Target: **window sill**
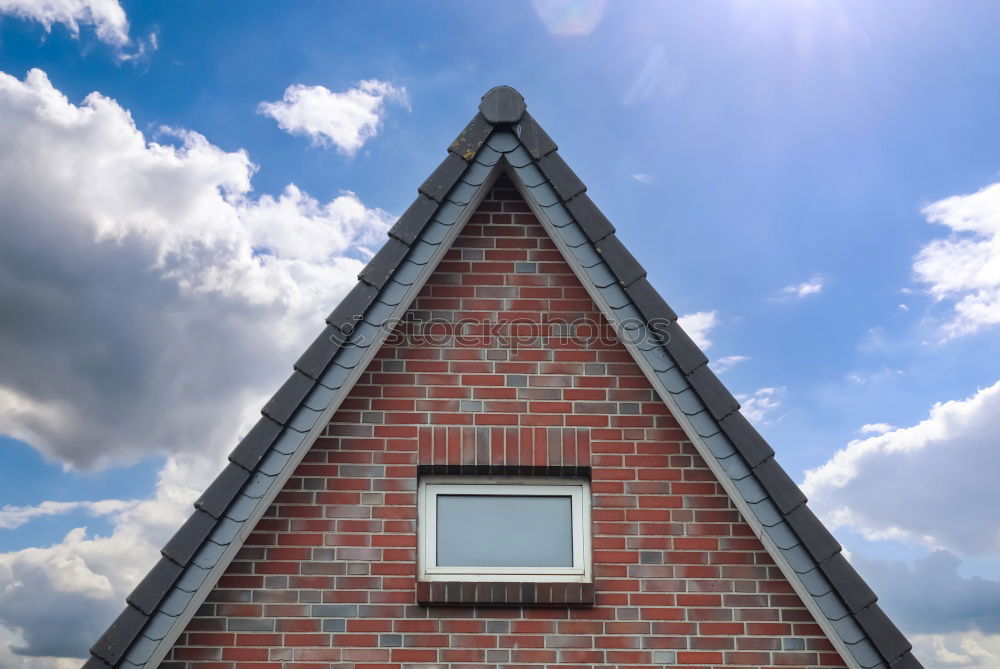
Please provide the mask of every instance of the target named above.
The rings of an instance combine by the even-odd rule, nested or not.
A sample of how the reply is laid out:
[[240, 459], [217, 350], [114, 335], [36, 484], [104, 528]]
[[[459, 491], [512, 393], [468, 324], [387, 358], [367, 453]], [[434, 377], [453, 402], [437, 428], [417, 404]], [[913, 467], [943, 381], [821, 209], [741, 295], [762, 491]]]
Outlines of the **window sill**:
[[595, 601], [595, 589], [593, 583], [535, 582], [502, 582], [418, 581], [417, 586], [417, 602], [422, 605], [432, 606], [439, 605], [532, 606], [544, 607], [551, 606], [592, 606]]

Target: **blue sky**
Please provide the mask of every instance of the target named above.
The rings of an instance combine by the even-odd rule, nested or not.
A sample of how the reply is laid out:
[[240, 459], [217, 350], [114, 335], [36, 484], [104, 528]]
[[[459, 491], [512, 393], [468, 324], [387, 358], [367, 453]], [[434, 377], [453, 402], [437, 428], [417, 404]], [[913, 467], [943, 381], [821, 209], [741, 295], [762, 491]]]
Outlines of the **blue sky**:
[[[929, 666], [990, 667], [1000, 663], [1000, 526], [990, 510], [1000, 505], [996, 436], [1000, 423], [1000, 81], [1000, 6], [993, 2], [759, 0], [604, 4], [591, 0], [496, 3], [197, 3], [0, 0], [0, 197], [10, 213], [1, 237], [0, 342], [0, 586], [34, 587], [36, 608], [0, 616], [0, 667], [72, 666], [38, 623], [69, 597], [109, 616], [254, 414], [411, 197], [491, 86], [516, 86], [662, 293], [700, 338], [715, 366], [838, 536]], [[234, 261], [243, 246], [274, 260], [264, 269]], [[288, 96], [295, 85], [317, 106], [305, 117]], [[84, 576], [69, 586], [52, 575], [67, 564]]]

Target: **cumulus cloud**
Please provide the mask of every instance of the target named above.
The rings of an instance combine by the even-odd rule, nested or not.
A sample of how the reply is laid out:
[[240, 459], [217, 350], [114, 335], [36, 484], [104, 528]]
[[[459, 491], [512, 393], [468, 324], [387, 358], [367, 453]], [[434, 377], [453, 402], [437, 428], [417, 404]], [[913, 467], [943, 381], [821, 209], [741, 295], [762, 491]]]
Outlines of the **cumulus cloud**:
[[856, 554], [852, 558], [853, 565], [877, 586], [879, 597], [889, 609], [896, 623], [911, 632], [920, 634], [933, 633], [937, 634], [973, 630], [988, 634], [1000, 634], [1000, 582], [976, 576], [964, 577], [959, 572], [960, 558], [951, 552], [938, 550], [916, 560], [912, 566], [896, 561], [882, 560]]
[[1000, 183], [995, 183], [971, 194], [954, 196], [936, 202], [924, 208], [923, 212], [929, 222], [941, 224], [951, 229], [950, 237], [935, 240], [924, 246], [916, 256], [913, 266], [915, 278], [926, 285], [934, 299], [954, 303], [954, 313], [945, 326], [946, 335], [953, 337], [974, 333], [986, 327], [1000, 323]]
[[928, 668], [983, 669], [996, 669], [1000, 664], [1000, 635], [989, 635], [974, 631], [965, 633], [912, 635], [909, 639], [913, 645], [913, 652]]
[[926, 419], [910, 427], [893, 429], [880, 435], [851, 442], [820, 467], [807, 472], [803, 486], [816, 512], [833, 525], [851, 527], [871, 539], [898, 539], [968, 555], [1000, 554], [1000, 528], [996, 521], [996, 509], [1000, 507], [1000, 488], [996, 483], [996, 474], [1000, 469], [1000, 455], [996, 435], [1000, 433], [1000, 381], [966, 399], [934, 404]]
[[720, 373], [727, 371], [736, 365], [749, 359], [749, 356], [735, 355], [725, 356], [711, 362], [711, 366], [715, 372]]
[[407, 105], [408, 101], [406, 90], [383, 81], [373, 79], [359, 82], [357, 86], [342, 92], [334, 92], [323, 86], [290, 85], [285, 91], [281, 101], [261, 103], [258, 108], [261, 113], [276, 120], [280, 128], [294, 135], [308, 136], [314, 145], [328, 146], [332, 145], [345, 155], [352, 156], [369, 140], [376, 136], [385, 114], [385, 106], [388, 101]]
[[11, 529], [19, 527], [33, 519], [39, 517], [59, 515], [75, 511], [81, 510], [94, 516], [102, 516], [120, 512], [135, 505], [137, 502], [121, 500], [102, 500], [98, 501], [83, 501], [63, 502], [47, 501], [31, 506], [18, 506], [6, 505], [0, 508], [0, 529]]
[[860, 432], [864, 434], [883, 434], [895, 429], [894, 425], [882, 422], [865, 424], [860, 428]]
[[[138, 502], [82, 502], [76, 508], [106, 515], [113, 529], [104, 537], [78, 527], [57, 544], [0, 554], [0, 636], [14, 647], [0, 649], [0, 666], [11, 667], [61, 666], [59, 662], [10, 658], [79, 656], [120, 609], [125, 595], [156, 560], [157, 550], [188, 515], [192, 501], [220, 468], [225, 456], [287, 374], [292, 362], [322, 326], [322, 318], [352, 284], [371, 248], [381, 243], [390, 220], [385, 212], [365, 206], [349, 191], [322, 203], [291, 184], [276, 196], [252, 194], [251, 182], [255, 167], [244, 151], [226, 152], [190, 130], [162, 129], [153, 141], [137, 129], [127, 109], [95, 92], [78, 105], [69, 101], [40, 70], [32, 70], [23, 81], [0, 72], [0, 201], [5, 204], [0, 247], [0, 431], [28, 442], [50, 459], [78, 469], [125, 463], [158, 453], [167, 456], [154, 496]], [[0, 514], [8, 526], [67, 509], [50, 502], [33, 507], [6, 507]]]
[[822, 291], [824, 284], [822, 277], [814, 277], [809, 280], [798, 284], [794, 284], [787, 286], [782, 289], [782, 299], [801, 299], [811, 295], [819, 294]]
[[54, 24], [63, 24], [75, 36], [79, 36], [80, 24], [93, 26], [99, 39], [114, 46], [123, 47], [129, 43], [129, 26], [125, 11], [117, 0], [0, 0], [0, 14], [6, 14], [40, 22], [49, 32]]
[[717, 324], [717, 312], [713, 310], [693, 313], [680, 316], [678, 322], [684, 330], [700, 348], [704, 350], [709, 348], [712, 343], [708, 336], [710, 332]]
[[736, 399], [740, 402], [743, 415], [750, 421], [758, 425], [766, 424], [772, 420], [771, 415], [781, 407], [784, 388], [765, 387], [758, 389], [750, 394], [737, 394]]
[[323, 204], [291, 185], [278, 197], [250, 195], [253, 166], [245, 152], [225, 152], [192, 131], [170, 130], [162, 134], [177, 145], [149, 142], [135, 126], [128, 112], [108, 98], [92, 93], [80, 107], [69, 102], [38, 69], [22, 81], [0, 73], [0, 197], [5, 207], [5, 223], [0, 228], [0, 309], [9, 316], [0, 322], [0, 398], [0, 431], [31, 443], [49, 457], [82, 468], [151, 453], [202, 452], [210, 443], [230, 446], [320, 323], [321, 316], [354, 281], [364, 256], [356, 247], [379, 244], [390, 217], [365, 206], [350, 192]]
[[156, 561], [159, 549], [190, 513], [190, 504], [207, 482], [206, 472], [215, 470], [218, 464], [200, 456], [173, 457], [160, 473], [154, 498], [124, 508], [114, 516], [114, 531], [106, 536], [91, 536], [85, 527], [73, 528], [60, 543], [47, 547], [36, 547], [0, 554], [0, 632], [0, 638], [8, 636], [10, 647], [0, 651], [0, 660], [6, 651], [11, 656], [4, 667], [28, 669], [37, 666], [54, 666], [58, 663], [36, 665], [35, 661], [19, 660], [13, 656], [52, 658], [57, 657], [82, 657], [123, 606], [124, 597]]

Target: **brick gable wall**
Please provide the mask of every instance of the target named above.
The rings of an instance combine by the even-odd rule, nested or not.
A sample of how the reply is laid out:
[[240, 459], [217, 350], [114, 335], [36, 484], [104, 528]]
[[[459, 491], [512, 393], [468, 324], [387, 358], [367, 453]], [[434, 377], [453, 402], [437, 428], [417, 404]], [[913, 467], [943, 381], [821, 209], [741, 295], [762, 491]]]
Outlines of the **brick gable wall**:
[[[460, 667], [534, 666], [843, 667], [843, 663], [625, 349], [616, 339], [565, 261], [508, 181], [498, 183], [417, 298], [410, 315], [380, 352], [166, 658], [164, 669], [313, 669], [354, 666], [358, 669], [424, 664]], [[597, 604], [592, 607], [425, 607], [416, 604], [416, 486], [418, 466], [464, 465], [542, 472], [589, 466], [592, 477], [593, 558]]]

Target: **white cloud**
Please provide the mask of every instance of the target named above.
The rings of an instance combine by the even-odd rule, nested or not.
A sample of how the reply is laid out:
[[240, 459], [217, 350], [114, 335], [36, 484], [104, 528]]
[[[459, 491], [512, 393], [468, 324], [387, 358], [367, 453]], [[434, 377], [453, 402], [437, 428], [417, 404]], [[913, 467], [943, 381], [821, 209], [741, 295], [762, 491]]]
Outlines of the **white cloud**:
[[355, 87], [343, 92], [333, 92], [322, 86], [291, 85], [285, 90], [282, 102], [262, 102], [259, 106], [259, 112], [276, 120], [280, 128], [294, 135], [308, 136], [314, 145], [328, 146], [332, 144], [345, 155], [352, 156], [369, 140], [376, 136], [385, 113], [385, 102], [408, 104], [406, 89], [375, 79], [361, 81]]
[[782, 396], [785, 390], [784, 388], [764, 387], [757, 390], [750, 394], [737, 394], [736, 399], [740, 402], [743, 415], [750, 421], [756, 424], [767, 424], [771, 420], [770, 415], [782, 405]]
[[75, 511], [81, 510], [95, 516], [102, 516], [120, 512], [135, 505], [135, 501], [113, 500], [102, 500], [98, 501], [79, 501], [65, 502], [47, 501], [31, 506], [20, 506], [5, 505], [0, 508], [0, 529], [11, 529], [19, 527], [35, 518], [47, 516], [59, 515]]
[[882, 434], [896, 429], [894, 425], [882, 422], [865, 424], [860, 428], [860, 432], [864, 434]]
[[633, 179], [643, 184], [649, 184], [653, 182], [653, 176], [649, 174], [641, 173], [636, 173], [632, 175]]
[[[137, 502], [81, 502], [76, 508], [107, 515], [114, 529], [106, 536], [96, 536], [79, 527], [55, 545], [0, 554], [0, 635], [19, 650], [0, 649], [0, 666], [31, 669], [60, 663], [16, 658], [79, 655], [120, 610], [125, 595], [156, 559], [157, 550], [185, 518], [196, 495], [202, 491], [309, 340], [321, 330], [323, 316], [353, 283], [368, 249], [382, 242], [390, 217], [346, 192], [324, 204], [291, 185], [276, 197], [251, 195], [252, 163], [244, 151], [226, 152], [191, 130], [162, 129], [159, 144], [142, 135], [127, 112], [113, 100], [94, 93], [78, 106], [68, 101], [38, 69], [22, 81], [0, 72], [0, 200], [5, 208], [0, 243], [0, 432], [26, 440], [50, 459], [78, 469], [130, 462], [159, 453], [167, 456], [154, 497]], [[0, 511], [8, 525], [63, 508], [49, 503]]]
[[977, 631], [956, 633], [912, 635], [909, 639], [913, 645], [913, 654], [930, 669], [996, 669], [1000, 664], [1000, 635], [989, 635]]
[[117, 0], [0, 0], [0, 14], [6, 14], [37, 21], [43, 24], [46, 30], [50, 31], [53, 25], [59, 23], [64, 24], [73, 35], [78, 36], [81, 24], [94, 26], [97, 36], [103, 41], [116, 46], [121, 47], [129, 43], [128, 31], [129, 27], [125, 12]]
[[926, 419], [910, 427], [893, 429], [880, 435], [850, 442], [823, 465], [806, 473], [803, 488], [817, 513], [836, 526], [849, 526], [870, 539], [898, 539], [968, 555], [1000, 554], [1000, 527], [996, 520], [996, 509], [1000, 507], [1000, 488], [996, 483], [996, 474], [1000, 469], [1000, 454], [995, 437], [1000, 433], [1000, 381], [966, 399], [934, 404]]
[[206, 472], [216, 470], [218, 463], [200, 456], [173, 457], [160, 473], [155, 497], [124, 509], [114, 517], [114, 531], [106, 536], [92, 536], [83, 526], [70, 531], [62, 541], [52, 546], [31, 548], [0, 554], [0, 638], [6, 636], [14, 647], [0, 649], [0, 661], [10, 654], [5, 669], [59, 666], [56, 662], [37, 665], [33, 657], [82, 657], [124, 605], [124, 598], [158, 558], [158, 550], [190, 514], [190, 504], [207, 482]]
[[929, 222], [943, 224], [952, 230], [948, 238], [935, 240], [924, 246], [916, 256], [913, 267], [915, 279], [928, 285], [929, 293], [938, 301], [948, 300], [954, 303], [954, 314], [945, 327], [946, 335], [953, 337], [974, 333], [985, 327], [1000, 324], [1000, 183], [995, 183], [975, 193], [950, 197], [934, 203], [924, 208], [923, 212]]
[[749, 356], [735, 355], [725, 356], [711, 362], [710, 365], [716, 373], [722, 373], [730, 369], [740, 363], [750, 359]]
[[684, 315], [678, 318], [678, 322], [684, 330], [701, 349], [708, 349], [712, 343], [708, 336], [710, 331], [717, 325], [717, 312], [713, 310], [693, 313]]
[[814, 277], [809, 280], [798, 284], [789, 285], [782, 289], [782, 293], [785, 299], [801, 299], [811, 295], [819, 294], [822, 291], [824, 284], [822, 277]]

